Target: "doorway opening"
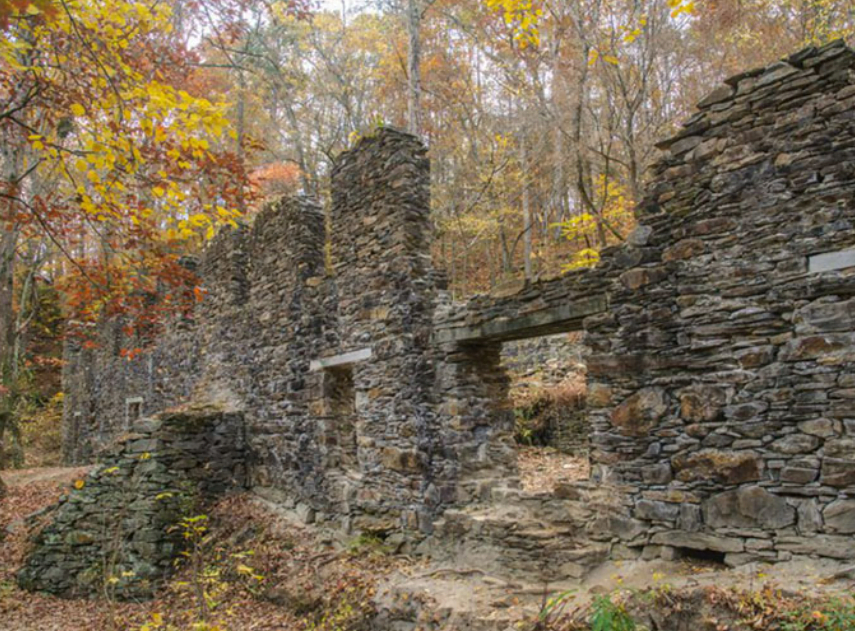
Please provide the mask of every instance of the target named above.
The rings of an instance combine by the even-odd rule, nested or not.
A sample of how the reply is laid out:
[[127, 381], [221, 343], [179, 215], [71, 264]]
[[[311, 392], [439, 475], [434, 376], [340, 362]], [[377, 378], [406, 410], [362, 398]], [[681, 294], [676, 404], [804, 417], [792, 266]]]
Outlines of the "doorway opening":
[[501, 363], [509, 379], [509, 398], [514, 417], [514, 437], [517, 448], [517, 461], [522, 489], [534, 493], [550, 493], [560, 484], [590, 479], [589, 448], [589, 428], [586, 411], [586, 348], [582, 343], [582, 332], [571, 332], [506, 342], [502, 344]]
[[328, 414], [333, 422], [332, 433], [330, 443], [338, 447], [338, 465], [345, 469], [354, 469], [357, 464], [357, 439], [356, 424], [357, 414], [353, 364], [345, 364], [324, 369], [324, 397]]

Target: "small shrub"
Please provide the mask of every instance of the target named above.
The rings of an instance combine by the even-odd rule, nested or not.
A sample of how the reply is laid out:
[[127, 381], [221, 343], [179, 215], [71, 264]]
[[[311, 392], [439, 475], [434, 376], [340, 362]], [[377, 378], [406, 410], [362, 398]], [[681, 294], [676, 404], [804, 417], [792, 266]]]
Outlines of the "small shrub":
[[373, 555], [386, 555], [391, 553], [391, 547], [385, 544], [384, 540], [379, 534], [371, 532], [362, 532], [348, 544], [348, 551], [352, 556]]
[[638, 627], [633, 619], [626, 609], [624, 605], [613, 602], [609, 595], [604, 595], [596, 597], [592, 604], [590, 620], [591, 631], [637, 631]]
[[559, 624], [564, 614], [564, 611], [571, 596], [576, 593], [576, 590], [571, 589], [547, 598], [545, 598], [538, 617], [538, 624], [536, 628], [552, 628]]
[[307, 620], [305, 628], [308, 631], [370, 631], [375, 611], [370, 599], [366, 599], [362, 590], [352, 586], [342, 590], [324, 611], [313, 620]]

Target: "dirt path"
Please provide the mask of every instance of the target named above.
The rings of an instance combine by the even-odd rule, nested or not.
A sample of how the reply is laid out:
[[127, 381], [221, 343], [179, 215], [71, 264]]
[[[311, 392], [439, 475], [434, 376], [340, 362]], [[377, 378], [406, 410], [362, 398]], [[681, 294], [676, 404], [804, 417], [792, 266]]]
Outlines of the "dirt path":
[[90, 466], [82, 466], [80, 467], [46, 467], [26, 469], [8, 470], [1, 472], [0, 476], [5, 484], [10, 487], [23, 486], [34, 483], [49, 482], [55, 482], [60, 483], [69, 482], [84, 477], [92, 467]]

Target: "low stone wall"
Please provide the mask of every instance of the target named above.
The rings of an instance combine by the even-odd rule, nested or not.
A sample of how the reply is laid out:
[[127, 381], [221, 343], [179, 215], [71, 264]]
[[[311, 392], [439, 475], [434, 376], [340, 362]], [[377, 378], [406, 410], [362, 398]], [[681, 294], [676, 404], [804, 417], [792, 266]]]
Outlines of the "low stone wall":
[[68, 596], [78, 596], [108, 591], [120, 598], [147, 597], [174, 568], [174, 560], [186, 543], [180, 521], [195, 516], [211, 498], [246, 486], [245, 431], [242, 414], [207, 408], [188, 408], [141, 420], [106, 453], [102, 464], [65, 496], [54, 510], [51, 523], [36, 536], [33, 549], [17, 578], [23, 588]]

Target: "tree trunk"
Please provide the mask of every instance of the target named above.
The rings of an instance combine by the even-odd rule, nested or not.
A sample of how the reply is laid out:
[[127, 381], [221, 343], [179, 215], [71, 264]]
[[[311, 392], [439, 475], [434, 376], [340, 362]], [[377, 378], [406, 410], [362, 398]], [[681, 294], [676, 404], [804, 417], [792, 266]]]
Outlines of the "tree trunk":
[[561, 222], [567, 220], [566, 185], [564, 143], [563, 134], [558, 131], [561, 123], [560, 118], [563, 110], [561, 100], [563, 96], [563, 76], [560, 61], [560, 54], [559, 39], [557, 33], [553, 37], [553, 41], [550, 48], [552, 71], [552, 80], [551, 105], [556, 125], [553, 135], [553, 159], [551, 205], [551, 222]]
[[19, 232], [16, 226], [8, 225], [3, 228], [0, 238], [0, 369], [1, 383], [6, 386], [10, 385], [13, 373], [12, 359], [15, 342], [14, 286], [14, 270], [16, 258], [16, 250]]
[[527, 147], [525, 136], [523, 136], [520, 145], [520, 155], [522, 178], [522, 198], [524, 229], [524, 274], [527, 281], [532, 279], [532, 226], [530, 192], [530, 181], [528, 164]]
[[290, 103], [286, 102], [284, 108], [289, 125], [292, 130], [289, 135], [296, 151], [300, 185], [305, 195], [318, 195], [318, 190], [309, 179], [304, 144], [300, 132], [296, 115]]
[[14, 272], [16, 257], [16, 250], [19, 231], [16, 226], [7, 224], [1, 228], [0, 243], [0, 470], [6, 466], [6, 454], [5, 435], [14, 429], [14, 402], [15, 398], [13, 378], [14, 370], [15, 332], [14, 295]]
[[[243, 69], [238, 68], [238, 91], [236, 133], [236, 154], [240, 162], [243, 164], [245, 156], [245, 111], [246, 89], [246, 80]], [[243, 192], [241, 191], [238, 198], [238, 210], [243, 214], [246, 210]]]
[[407, 28], [409, 45], [408, 50], [408, 117], [407, 128], [410, 134], [420, 135], [422, 130], [421, 117], [421, 73], [420, 69], [421, 51], [420, 27], [421, 21], [421, 0], [407, 0]]

